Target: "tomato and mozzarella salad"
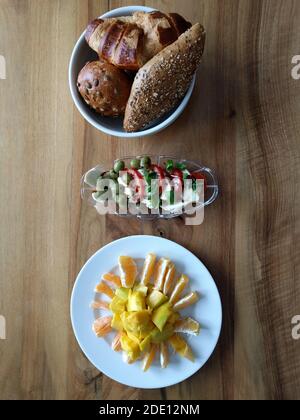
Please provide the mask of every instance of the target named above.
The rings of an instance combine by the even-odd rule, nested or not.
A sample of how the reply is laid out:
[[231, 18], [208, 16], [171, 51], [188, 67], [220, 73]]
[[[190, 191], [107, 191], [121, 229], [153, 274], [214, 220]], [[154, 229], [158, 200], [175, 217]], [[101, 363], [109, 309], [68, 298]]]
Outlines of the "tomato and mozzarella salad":
[[[107, 200], [108, 187], [103, 187], [103, 181], [108, 180], [112, 181], [115, 188], [112, 197], [119, 205], [126, 204], [124, 200], [134, 203], [138, 206], [144, 205], [149, 209], [162, 209], [171, 213], [175, 213], [182, 205], [183, 201], [187, 204], [200, 202], [200, 194], [205, 192], [207, 185], [206, 176], [200, 172], [191, 172], [185, 163], [169, 159], [161, 164], [153, 163], [150, 157], [144, 155], [144, 157], [132, 159], [130, 163], [126, 165], [125, 161], [121, 160], [117, 160], [111, 170], [103, 173], [97, 178], [96, 189], [93, 194], [93, 199], [97, 202]], [[119, 193], [122, 187], [123, 194]], [[202, 188], [198, 189], [200, 183]]]

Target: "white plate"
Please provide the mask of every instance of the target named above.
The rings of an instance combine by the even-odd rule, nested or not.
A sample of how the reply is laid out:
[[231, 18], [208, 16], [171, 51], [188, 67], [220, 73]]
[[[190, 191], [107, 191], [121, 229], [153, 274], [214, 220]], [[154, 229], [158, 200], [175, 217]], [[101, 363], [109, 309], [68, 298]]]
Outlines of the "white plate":
[[[175, 243], [162, 238], [149, 236], [131, 236], [114, 242], [101, 249], [88, 261], [79, 274], [74, 287], [71, 300], [71, 318], [75, 335], [82, 350], [93, 365], [107, 376], [116, 381], [125, 385], [137, 388], [150, 389], [163, 388], [177, 384], [192, 376], [207, 362], [214, 350], [220, 335], [222, 320], [222, 310], [220, 298], [217, 288], [210, 274], [203, 264], [192, 253]], [[202, 327], [201, 334], [197, 337], [192, 337], [188, 340], [196, 358], [194, 363], [173, 354], [168, 368], [164, 370], [160, 368], [158, 359], [147, 373], [142, 372], [141, 361], [129, 366], [125, 364], [120, 353], [113, 352], [106, 340], [97, 338], [94, 334], [91, 327], [95, 319], [95, 314], [90, 308], [90, 304], [95, 298], [94, 288], [100, 282], [102, 274], [108, 272], [117, 265], [118, 255], [129, 255], [137, 259], [144, 258], [148, 252], [154, 252], [159, 257], [171, 257], [179, 271], [189, 276], [191, 283], [191, 289], [198, 291], [201, 296], [200, 302], [182, 313], [186, 316], [190, 316], [199, 321]]]

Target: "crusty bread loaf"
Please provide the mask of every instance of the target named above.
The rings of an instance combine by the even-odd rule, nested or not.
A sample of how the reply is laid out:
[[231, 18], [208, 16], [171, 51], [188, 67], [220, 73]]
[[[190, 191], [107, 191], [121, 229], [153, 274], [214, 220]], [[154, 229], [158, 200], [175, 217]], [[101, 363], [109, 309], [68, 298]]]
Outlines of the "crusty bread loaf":
[[133, 16], [107, 19], [96, 19], [88, 25], [85, 36], [88, 43], [92, 49], [98, 53], [101, 58], [122, 69], [127, 70], [138, 71], [148, 61], [163, 49], [177, 40], [179, 36], [192, 26], [192, 25], [177, 13], [166, 14], [156, 11], [150, 13], [140, 12], [134, 13]]
[[203, 54], [206, 34], [204, 29], [200, 24], [196, 24], [182, 35], [176, 42], [167, 47], [146, 64], [137, 74], [132, 87], [131, 94], [126, 109], [124, 123], [124, 129], [128, 132], [137, 132], [145, 128], [172, 110], [182, 99], [186, 93], [191, 83], [193, 77], [200, 63]]

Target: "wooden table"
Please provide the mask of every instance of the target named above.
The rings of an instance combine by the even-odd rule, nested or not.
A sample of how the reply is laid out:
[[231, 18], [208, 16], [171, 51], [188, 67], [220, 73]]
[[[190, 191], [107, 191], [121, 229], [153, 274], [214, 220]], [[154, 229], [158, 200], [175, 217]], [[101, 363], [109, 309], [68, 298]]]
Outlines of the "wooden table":
[[[193, 21], [201, 21], [207, 29], [207, 43], [195, 93], [187, 110], [176, 124], [155, 137], [128, 141], [108, 137], [90, 127], [74, 107], [69, 93], [67, 74], [69, 58], [76, 40], [90, 19], [112, 8], [128, 5], [133, 1], [81, 0], [0, 0], [0, 53], [6, 60], [7, 80], [0, 80], [0, 170], [1, 178], [0, 199], [0, 314], [7, 318], [7, 341], [0, 341], [0, 399], [300, 399], [300, 342], [292, 340], [291, 318], [300, 313], [299, 249], [300, 220], [299, 216], [300, 196], [300, 81], [291, 78], [292, 57], [300, 53], [300, 0], [194, 0], [134, 1], [168, 11], [177, 11]], [[72, 333], [69, 314], [70, 295], [77, 273], [88, 258], [102, 246], [118, 238], [135, 234], [153, 234], [171, 239], [190, 249], [207, 265], [217, 282], [224, 306], [224, 324], [220, 343], [212, 359], [196, 376], [182, 384], [165, 390], [149, 391], [130, 389], [113, 382], [93, 368], [81, 352]], [[199, 227], [186, 227], [182, 221], [151, 223], [122, 220], [115, 217], [101, 218], [80, 199], [80, 179], [83, 173], [101, 161], [109, 163], [117, 156], [169, 153], [187, 158], [196, 158], [217, 171], [221, 187], [220, 199], [206, 213], [205, 223]]]

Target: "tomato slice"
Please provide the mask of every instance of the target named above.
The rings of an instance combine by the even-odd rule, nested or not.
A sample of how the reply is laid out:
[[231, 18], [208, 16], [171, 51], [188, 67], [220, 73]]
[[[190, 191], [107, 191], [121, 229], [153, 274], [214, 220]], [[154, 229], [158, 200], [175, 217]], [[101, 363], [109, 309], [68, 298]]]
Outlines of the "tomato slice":
[[153, 164], [151, 167], [152, 170], [157, 173], [158, 177], [160, 180], [160, 181], [166, 178], [166, 174], [164, 170], [161, 166]]
[[145, 196], [145, 181], [143, 176], [138, 170], [134, 169], [125, 169], [126, 172], [132, 177], [135, 182], [137, 188], [136, 191], [137, 195], [138, 193], [139, 198], [141, 201], [144, 200]]

